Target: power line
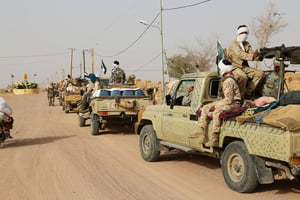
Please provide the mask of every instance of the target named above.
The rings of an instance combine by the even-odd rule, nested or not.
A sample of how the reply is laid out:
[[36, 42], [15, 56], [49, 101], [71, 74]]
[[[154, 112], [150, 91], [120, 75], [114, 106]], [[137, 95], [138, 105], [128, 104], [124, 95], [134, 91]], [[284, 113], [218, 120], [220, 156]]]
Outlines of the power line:
[[[98, 53], [96, 53], [94, 54], [102, 57], [114, 57], [119, 55], [123, 53], [133, 46], [138, 40], [142, 38], [142, 37], [146, 32], [152, 25], [156, 19], [157, 19], [160, 14], [159, 12], [152, 21], [146, 28], [129, 46], [117, 53], [112, 55], [102, 55]], [[163, 9], [164, 10], [173, 10], [186, 8], [196, 6], [200, 4], [206, 3], [212, 0], [204, 0], [206, 1], [202, 1], [197, 3], [192, 4], [179, 7]]]
[[196, 6], [200, 4], [206, 3], [212, 0], [204, 0], [206, 1], [202, 1], [197, 3], [192, 4], [179, 7], [170, 8], [162, 9], [165, 10], [173, 10], [186, 8]]
[[[154, 57], [149, 61], [145, 64], [141, 65], [141, 66], [134, 70], [130, 70], [136, 72], [137, 71], [141, 71], [139, 70], [151, 63], [161, 55], [162, 54], [159, 54]], [[147, 70], [142, 70], [145, 71]]]
[[142, 37], [147, 31], [158, 17], [160, 14], [159, 12], [152, 21], [146, 28], [137, 38], [137, 39], [134, 40], [129, 46], [117, 53], [112, 55], [103, 55], [95, 53], [97, 55], [103, 57], [114, 57], [119, 55], [125, 52], [126, 51], [135, 44], [138, 40], [142, 38]]

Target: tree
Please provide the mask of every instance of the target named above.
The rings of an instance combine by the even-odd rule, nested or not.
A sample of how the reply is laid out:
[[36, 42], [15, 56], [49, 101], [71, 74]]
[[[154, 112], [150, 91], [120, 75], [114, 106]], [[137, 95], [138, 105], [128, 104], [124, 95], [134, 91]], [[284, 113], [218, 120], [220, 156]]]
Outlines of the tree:
[[271, 37], [284, 29], [287, 25], [287, 24], [282, 18], [282, 14], [277, 11], [275, 3], [273, 1], [269, 1], [266, 8], [266, 12], [264, 15], [255, 17], [251, 24], [251, 29], [252, 29], [254, 34], [253, 34], [256, 39], [258, 47], [259, 48], [267, 47], [267, 45], [269, 42]]
[[170, 77], [175, 78], [180, 78], [183, 74], [197, 72], [197, 68], [195, 64], [194, 66], [193, 60], [191, 60], [188, 56], [176, 55], [168, 59], [168, 72]]
[[215, 47], [213, 43], [204, 43], [197, 40], [198, 45], [197, 49], [192, 49], [186, 46], [179, 47], [185, 52], [185, 55], [176, 55], [171, 57], [167, 59], [169, 76], [173, 78], [178, 78], [182, 76], [183, 74], [188, 73], [198, 72], [209, 71], [215, 62], [216, 56], [216, 51]]

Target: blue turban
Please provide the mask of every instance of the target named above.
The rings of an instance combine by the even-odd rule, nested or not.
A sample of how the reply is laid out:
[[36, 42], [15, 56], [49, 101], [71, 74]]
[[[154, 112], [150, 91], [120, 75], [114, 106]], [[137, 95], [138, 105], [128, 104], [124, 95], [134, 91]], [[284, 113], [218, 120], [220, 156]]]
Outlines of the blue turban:
[[91, 81], [91, 82], [95, 83], [96, 81], [96, 75], [94, 73], [90, 73], [88, 76]]

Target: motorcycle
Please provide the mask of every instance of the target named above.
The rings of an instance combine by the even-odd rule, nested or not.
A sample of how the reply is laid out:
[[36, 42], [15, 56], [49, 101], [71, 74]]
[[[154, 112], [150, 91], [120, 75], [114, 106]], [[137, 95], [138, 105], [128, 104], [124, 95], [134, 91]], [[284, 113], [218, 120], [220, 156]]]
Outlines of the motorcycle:
[[0, 113], [0, 146], [6, 139], [10, 139], [13, 137], [10, 135], [10, 131], [13, 127], [13, 117], [12, 117], [5, 113], [1, 112]]
[[0, 97], [0, 146], [6, 140], [12, 138], [10, 134], [10, 130], [13, 128], [13, 124], [14, 120], [12, 116], [11, 117], [12, 111], [9, 105], [4, 98]]

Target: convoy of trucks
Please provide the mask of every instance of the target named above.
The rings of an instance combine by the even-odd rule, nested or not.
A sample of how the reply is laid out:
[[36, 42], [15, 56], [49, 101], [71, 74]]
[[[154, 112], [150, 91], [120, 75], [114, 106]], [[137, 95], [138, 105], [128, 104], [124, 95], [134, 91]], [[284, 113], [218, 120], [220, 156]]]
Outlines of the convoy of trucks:
[[[90, 133], [98, 136], [111, 120], [126, 122], [134, 128], [135, 133], [139, 135], [139, 146], [141, 155], [144, 160], [149, 162], [158, 161], [161, 151], [171, 151], [175, 149], [187, 152], [197, 153], [217, 158], [221, 163], [224, 179], [229, 188], [242, 193], [253, 192], [259, 184], [269, 184], [278, 179], [300, 179], [300, 125], [299, 116], [300, 104], [299, 99], [295, 98], [291, 102], [284, 105], [279, 104], [283, 96], [289, 93], [285, 83], [285, 62], [292, 64], [300, 64], [300, 47], [287, 47], [283, 45], [279, 47], [260, 49], [260, 55], [263, 59], [276, 58], [280, 63], [278, 99], [257, 115], [245, 117], [242, 112], [235, 116], [223, 118], [218, 144], [212, 147], [205, 146], [205, 142], [212, 135], [212, 125], [210, 121], [206, 134], [206, 138], [190, 137], [199, 130], [199, 108], [206, 104], [217, 100], [220, 79], [217, 72], [201, 72], [185, 74], [176, 83], [170, 93], [165, 96], [163, 103], [154, 105], [151, 99], [145, 91], [133, 85], [120, 84], [116, 85], [103, 84], [100, 89], [87, 96], [76, 94], [62, 93], [62, 104], [64, 112], [68, 112], [79, 103], [79, 98], [86, 100], [81, 110], [77, 110], [80, 128], [86, 125], [86, 120], [90, 120]], [[182, 105], [182, 99], [186, 92], [192, 85], [193, 89], [190, 105]], [[295, 94], [299, 96], [299, 91]], [[243, 110], [248, 111], [248, 107]]]

